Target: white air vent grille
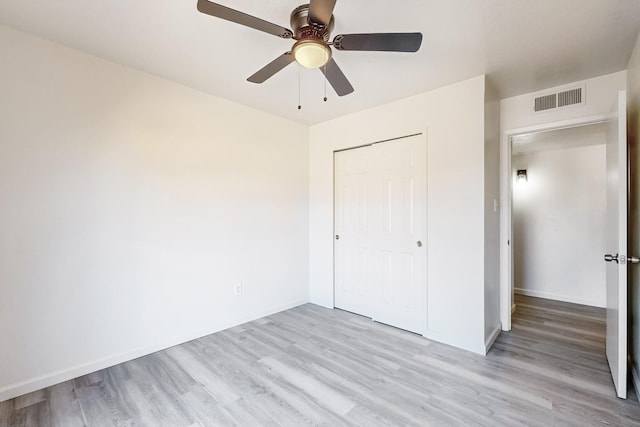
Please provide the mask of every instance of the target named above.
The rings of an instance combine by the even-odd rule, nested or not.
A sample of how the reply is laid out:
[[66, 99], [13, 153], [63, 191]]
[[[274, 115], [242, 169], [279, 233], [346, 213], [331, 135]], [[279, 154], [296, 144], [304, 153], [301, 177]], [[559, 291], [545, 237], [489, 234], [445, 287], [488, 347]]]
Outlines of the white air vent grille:
[[569, 88], [557, 92], [540, 94], [533, 97], [532, 107], [534, 112], [540, 112], [579, 105], [585, 104], [584, 90], [584, 86]]
[[537, 97], [534, 100], [534, 110], [535, 112], [558, 108], [557, 107], [556, 94], [553, 94]]
[[562, 107], [571, 105], [580, 104], [582, 103], [582, 88], [576, 88], [574, 89], [568, 90], [558, 93], [558, 107]]

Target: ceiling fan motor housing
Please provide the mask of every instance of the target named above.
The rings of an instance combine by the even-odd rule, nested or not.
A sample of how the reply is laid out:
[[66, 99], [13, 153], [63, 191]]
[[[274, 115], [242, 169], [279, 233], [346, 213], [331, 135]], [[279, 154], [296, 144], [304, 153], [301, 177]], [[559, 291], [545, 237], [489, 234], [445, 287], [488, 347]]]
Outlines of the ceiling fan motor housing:
[[298, 40], [307, 39], [323, 40], [328, 43], [331, 32], [334, 28], [334, 17], [332, 16], [328, 25], [321, 24], [312, 22], [309, 18], [309, 3], [298, 7], [291, 12], [290, 23], [294, 33], [294, 39]]

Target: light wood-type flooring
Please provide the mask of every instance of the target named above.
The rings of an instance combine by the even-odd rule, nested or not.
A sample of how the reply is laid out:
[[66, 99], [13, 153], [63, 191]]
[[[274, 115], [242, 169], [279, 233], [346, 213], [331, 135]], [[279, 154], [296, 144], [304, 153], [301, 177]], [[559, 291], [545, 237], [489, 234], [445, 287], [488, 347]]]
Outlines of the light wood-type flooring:
[[260, 426], [348, 425], [379, 426], [417, 425], [422, 426], [597, 426], [640, 426], [640, 405], [632, 391], [627, 401], [616, 398], [607, 366], [604, 349], [604, 311], [600, 309], [519, 296], [512, 332], [502, 333], [487, 357], [449, 347], [344, 311], [326, 309], [308, 304], [8, 401], [0, 403], [0, 426], [208, 426], [225, 425]]

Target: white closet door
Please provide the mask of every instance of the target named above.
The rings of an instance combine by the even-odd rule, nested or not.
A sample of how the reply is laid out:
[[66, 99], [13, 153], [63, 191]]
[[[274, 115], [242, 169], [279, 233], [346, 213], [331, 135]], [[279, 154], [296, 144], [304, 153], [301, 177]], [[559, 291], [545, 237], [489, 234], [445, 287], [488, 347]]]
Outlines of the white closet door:
[[336, 153], [336, 192], [335, 215], [336, 233], [339, 237], [335, 242], [335, 306], [371, 317], [377, 321], [422, 334], [426, 332], [426, 309], [427, 305], [426, 270], [427, 255], [426, 250], [426, 140], [424, 135], [419, 135]]
[[369, 277], [370, 235], [368, 225], [368, 211], [369, 147], [336, 153], [334, 158], [335, 178], [335, 235], [334, 258], [334, 302], [336, 307], [356, 313], [370, 316], [371, 306], [371, 297], [369, 289]]

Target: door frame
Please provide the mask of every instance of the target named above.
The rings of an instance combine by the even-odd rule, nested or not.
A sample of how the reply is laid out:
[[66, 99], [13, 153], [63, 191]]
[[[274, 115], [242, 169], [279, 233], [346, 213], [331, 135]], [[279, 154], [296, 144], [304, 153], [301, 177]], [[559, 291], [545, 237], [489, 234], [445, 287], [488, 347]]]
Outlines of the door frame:
[[601, 123], [613, 118], [611, 113], [603, 114], [545, 123], [519, 128], [510, 129], [501, 131], [500, 152], [500, 198], [501, 202], [500, 217], [500, 317], [503, 331], [511, 331], [511, 317], [516, 307], [513, 299], [514, 279], [512, 233], [512, 209], [513, 189], [512, 166], [512, 149], [511, 138], [518, 135], [546, 131], [550, 131]]

